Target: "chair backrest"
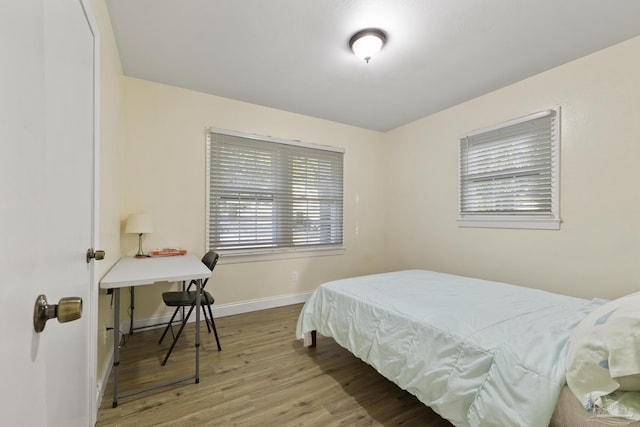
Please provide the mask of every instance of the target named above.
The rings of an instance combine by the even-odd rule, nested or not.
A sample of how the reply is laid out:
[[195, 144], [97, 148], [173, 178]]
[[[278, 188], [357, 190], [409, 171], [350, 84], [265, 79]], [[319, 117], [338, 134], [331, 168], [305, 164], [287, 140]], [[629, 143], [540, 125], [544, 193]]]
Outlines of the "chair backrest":
[[[212, 272], [215, 267], [219, 259], [219, 255], [214, 251], [209, 251], [203, 256], [202, 261]], [[202, 281], [202, 288], [204, 291], [204, 288], [208, 282], [209, 278]], [[196, 283], [192, 280], [189, 286], [191, 289], [191, 285]]]
[[[219, 255], [214, 251], [208, 251], [203, 257], [201, 261], [212, 271], [215, 267], [219, 259]], [[196, 284], [196, 280], [191, 280], [186, 290], [191, 292], [192, 286]], [[205, 287], [209, 279], [207, 278], [202, 281], [202, 290]], [[184, 281], [183, 284], [184, 286]]]
[[202, 261], [212, 272], [218, 261], [219, 257], [219, 255], [214, 251], [209, 251], [203, 256]]

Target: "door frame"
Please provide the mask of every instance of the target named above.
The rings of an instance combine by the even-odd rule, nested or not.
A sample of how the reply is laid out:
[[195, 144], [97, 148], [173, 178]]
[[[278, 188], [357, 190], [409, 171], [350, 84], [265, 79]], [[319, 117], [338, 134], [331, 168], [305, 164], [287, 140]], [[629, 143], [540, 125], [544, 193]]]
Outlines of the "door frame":
[[[91, 247], [97, 249], [100, 245], [99, 209], [100, 193], [99, 183], [100, 171], [100, 60], [100, 37], [98, 24], [90, 0], [78, 0], [84, 12], [89, 28], [93, 35], [93, 157], [93, 175], [92, 180], [93, 196], [91, 209], [92, 213]], [[88, 362], [89, 382], [89, 390], [91, 394], [89, 401], [90, 426], [94, 426], [97, 421], [97, 413], [99, 408], [100, 391], [97, 387], [97, 354], [98, 336], [97, 332], [98, 318], [98, 301], [99, 293], [97, 271], [94, 258], [90, 265], [89, 302], [85, 305], [89, 319], [89, 358]]]

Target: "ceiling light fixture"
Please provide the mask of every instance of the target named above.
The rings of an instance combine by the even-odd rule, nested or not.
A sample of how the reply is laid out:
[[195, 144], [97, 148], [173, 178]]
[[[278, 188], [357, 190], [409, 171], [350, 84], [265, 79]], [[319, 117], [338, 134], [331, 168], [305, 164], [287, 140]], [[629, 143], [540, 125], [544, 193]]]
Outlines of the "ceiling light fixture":
[[363, 59], [368, 63], [374, 54], [380, 51], [386, 42], [386, 35], [382, 30], [375, 28], [369, 28], [358, 31], [354, 34], [349, 41], [349, 45], [355, 55]]

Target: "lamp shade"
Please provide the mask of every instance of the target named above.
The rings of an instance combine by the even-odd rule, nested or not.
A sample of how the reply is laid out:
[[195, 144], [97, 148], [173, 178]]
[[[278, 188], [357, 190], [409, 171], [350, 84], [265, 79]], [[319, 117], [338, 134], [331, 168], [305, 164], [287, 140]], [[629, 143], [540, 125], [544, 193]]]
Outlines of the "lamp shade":
[[149, 214], [130, 214], [127, 219], [125, 229], [125, 233], [144, 234], [153, 232], [153, 228], [152, 219]]

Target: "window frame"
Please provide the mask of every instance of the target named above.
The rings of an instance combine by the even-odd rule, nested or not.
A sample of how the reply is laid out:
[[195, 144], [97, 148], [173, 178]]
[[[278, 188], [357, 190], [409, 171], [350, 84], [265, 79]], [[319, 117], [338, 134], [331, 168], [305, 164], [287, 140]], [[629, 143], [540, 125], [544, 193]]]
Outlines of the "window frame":
[[[235, 262], [241, 262], [262, 261], [270, 259], [295, 258], [301, 257], [335, 255], [344, 254], [344, 156], [345, 150], [343, 148], [246, 133], [230, 130], [210, 127], [205, 129], [206, 144], [205, 221], [205, 230], [206, 250], [216, 250], [223, 256], [220, 261]], [[271, 231], [279, 234], [270, 240], [272, 246], [264, 247], [230, 248], [215, 248], [213, 235], [216, 218], [220, 218], [213, 213], [213, 192], [211, 188], [212, 171], [212, 146], [214, 142], [214, 135], [234, 137], [263, 143], [284, 145], [280, 147], [273, 146], [273, 150], [288, 150], [285, 146], [292, 146], [291, 150], [297, 153], [287, 158], [290, 163], [274, 162], [269, 167], [279, 179], [285, 179], [284, 183], [279, 181], [278, 185], [281, 193], [283, 188], [288, 189], [282, 199], [274, 196], [269, 219], [272, 223]], [[294, 196], [293, 187], [293, 182], [299, 183], [296, 179], [292, 164], [300, 161], [298, 150], [310, 149], [306, 154], [311, 154], [316, 150], [340, 154], [339, 166], [341, 166], [337, 183], [332, 189], [339, 192], [338, 218], [335, 222], [332, 215], [330, 227], [339, 227], [337, 243], [297, 244], [291, 239], [296, 233], [294, 229], [289, 232], [283, 233], [287, 238], [281, 239], [282, 234], [278, 233], [279, 225], [274, 225], [283, 211], [293, 211], [293, 206], [300, 198]], [[305, 161], [318, 161], [319, 157], [309, 156]], [[255, 187], [247, 189], [256, 193], [261, 191]], [[293, 218], [293, 214], [286, 214], [285, 221]], [[282, 173], [287, 174], [288, 178], [283, 178]], [[313, 184], [313, 180], [304, 182]], [[302, 199], [308, 203], [310, 199]], [[302, 160], [303, 164], [305, 159], [303, 154]]]
[[[542, 229], [558, 230], [562, 221], [560, 217], [560, 187], [559, 183], [560, 175], [560, 107], [553, 109], [544, 110], [471, 132], [459, 138], [458, 171], [458, 214], [457, 223], [459, 227], [502, 228]], [[465, 177], [463, 164], [464, 160], [463, 145], [471, 138], [482, 136], [492, 136], [508, 128], [536, 121], [549, 116], [550, 163], [546, 171], [550, 176], [551, 181], [549, 198], [550, 208], [548, 212], [518, 212], [514, 211], [502, 212], [496, 210], [496, 205], [491, 206], [495, 209], [479, 212], [463, 212], [464, 183]], [[521, 179], [521, 175], [513, 174]]]

